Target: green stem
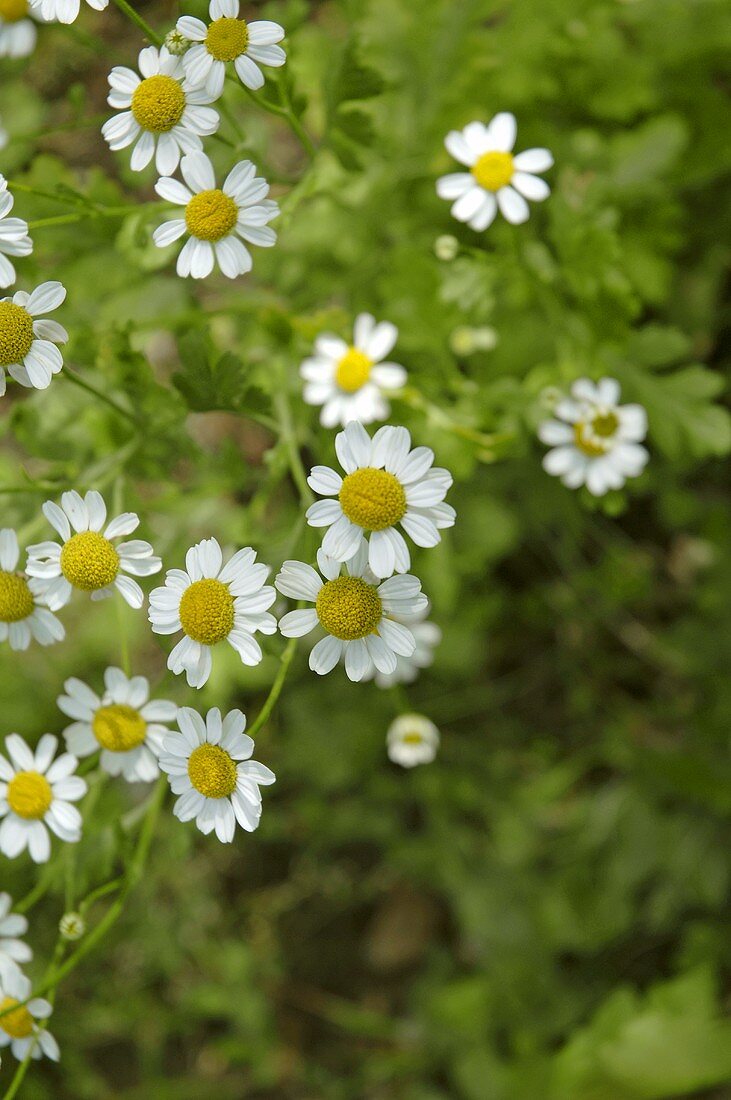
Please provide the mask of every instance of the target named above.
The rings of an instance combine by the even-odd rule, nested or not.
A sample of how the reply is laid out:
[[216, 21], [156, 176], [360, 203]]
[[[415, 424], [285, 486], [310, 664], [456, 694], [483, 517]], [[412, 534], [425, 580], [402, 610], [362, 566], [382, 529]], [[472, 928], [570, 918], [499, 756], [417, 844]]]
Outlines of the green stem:
[[137, 417], [132, 413], [106, 394], [84, 379], [66, 365], [63, 376], [111, 407], [119, 415], [130, 421], [137, 427], [139, 426]]
[[284, 441], [287, 451], [291, 473], [297, 487], [302, 505], [306, 508], [312, 504], [314, 498], [307, 481], [307, 476], [302, 461], [296, 437], [286, 388], [283, 383], [278, 392], [275, 401], [279, 421], [280, 437]]
[[290, 666], [296, 650], [297, 638], [290, 638], [284, 650], [281, 659], [281, 664], [266, 700], [254, 722], [247, 732], [253, 738], [262, 728], [269, 718], [279, 698]]
[[159, 47], [163, 44], [163, 40], [137, 12], [132, 7], [126, 0], [113, 0], [116, 5], [144, 34], [152, 43]]
[[317, 148], [297, 116], [289, 105], [276, 104], [266, 99], [253, 90], [246, 88], [247, 93], [254, 102], [262, 109], [283, 118], [288, 124], [302, 145], [311, 160], [316, 154]]

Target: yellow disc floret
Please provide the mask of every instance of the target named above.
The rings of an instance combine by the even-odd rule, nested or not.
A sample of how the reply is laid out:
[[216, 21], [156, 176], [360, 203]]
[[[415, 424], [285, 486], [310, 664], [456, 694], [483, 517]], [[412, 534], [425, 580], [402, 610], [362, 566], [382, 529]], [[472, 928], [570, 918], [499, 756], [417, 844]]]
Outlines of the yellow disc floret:
[[114, 704], [98, 708], [92, 720], [92, 728], [97, 741], [107, 750], [117, 753], [127, 752], [141, 744], [146, 736], [147, 724], [136, 709], [126, 704]]
[[0, 366], [7, 366], [22, 363], [31, 349], [34, 340], [33, 325], [33, 319], [25, 308], [12, 302], [4, 301], [0, 303]]
[[0, 1002], [0, 1028], [13, 1039], [23, 1039], [31, 1036], [34, 1029], [34, 1020], [28, 1009], [15, 998], [5, 996]]
[[188, 203], [185, 212], [185, 219], [188, 230], [193, 236], [206, 241], [219, 241], [230, 233], [236, 225], [238, 217], [238, 207], [232, 198], [218, 188], [197, 193]]
[[514, 162], [511, 153], [492, 151], [481, 155], [471, 169], [473, 175], [478, 184], [487, 191], [496, 192], [511, 182], [514, 172]]
[[234, 600], [227, 585], [216, 579], [203, 579], [194, 582], [186, 589], [181, 598], [179, 614], [182, 627], [186, 635], [198, 643], [210, 646], [222, 641], [227, 637], [234, 625]]
[[205, 41], [205, 45], [208, 52], [215, 60], [226, 62], [233, 61], [246, 51], [249, 40], [249, 34], [245, 20], [229, 17], [222, 17], [211, 23], [208, 29]]
[[156, 134], [169, 132], [180, 122], [186, 105], [185, 93], [179, 81], [168, 75], [158, 74], [142, 80], [132, 95], [131, 108], [134, 118], [143, 129]]
[[33, 771], [17, 772], [9, 782], [6, 797], [11, 810], [21, 818], [30, 820], [43, 818], [50, 807], [53, 799], [51, 787], [46, 777], [37, 772]]
[[27, 0], [0, 0], [0, 20], [9, 23], [14, 23], [19, 21], [28, 15], [28, 4]]
[[370, 467], [363, 467], [346, 476], [339, 491], [339, 500], [344, 513], [351, 522], [365, 530], [378, 531], [394, 525], [401, 520], [406, 511], [406, 497], [403, 487], [396, 477], [387, 471]]
[[11, 623], [22, 621], [32, 614], [35, 606], [33, 596], [25, 578], [15, 573], [0, 571], [0, 622]]
[[218, 745], [204, 743], [192, 751], [188, 763], [188, 774], [193, 787], [207, 798], [218, 799], [230, 796], [236, 787], [237, 775], [237, 766], [230, 754]]
[[619, 424], [617, 416], [612, 412], [596, 414], [591, 421], [578, 421], [574, 426], [574, 438], [576, 447], [589, 457], [599, 457], [611, 449]]
[[401, 743], [409, 745], [419, 745], [423, 743], [424, 739], [420, 732], [415, 731], [413, 732], [406, 733], [401, 736]]
[[323, 627], [333, 636], [341, 640], [354, 640], [363, 638], [375, 632], [382, 617], [382, 604], [375, 586], [369, 584], [361, 578], [344, 576], [325, 583], [318, 594], [316, 602], [316, 612]]
[[85, 531], [73, 535], [63, 546], [60, 558], [60, 565], [62, 573], [73, 586], [84, 591], [95, 591], [106, 587], [114, 581], [119, 571], [120, 562], [118, 553], [110, 541], [97, 532]]
[[339, 388], [349, 393], [357, 392], [369, 379], [373, 363], [367, 355], [355, 347], [350, 347], [346, 353], [337, 364], [336, 368], [335, 379]]

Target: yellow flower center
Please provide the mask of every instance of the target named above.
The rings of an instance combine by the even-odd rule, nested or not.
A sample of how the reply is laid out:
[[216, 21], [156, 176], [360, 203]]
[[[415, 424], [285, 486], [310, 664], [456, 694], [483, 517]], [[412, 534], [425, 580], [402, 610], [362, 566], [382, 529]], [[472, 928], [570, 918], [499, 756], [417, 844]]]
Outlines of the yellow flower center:
[[610, 448], [612, 440], [619, 426], [619, 420], [613, 412], [597, 414], [591, 421], [578, 421], [574, 427], [574, 437], [576, 447], [589, 457], [598, 457], [606, 453]]
[[126, 704], [114, 704], [102, 707], [95, 713], [92, 722], [93, 732], [98, 742], [106, 749], [112, 752], [121, 753], [134, 749], [145, 740], [147, 724], [136, 709]]
[[344, 478], [339, 494], [339, 500], [344, 513], [351, 522], [365, 530], [374, 531], [382, 530], [394, 525], [403, 517], [406, 511], [406, 497], [402, 485], [394, 475], [384, 470], [364, 466]]
[[21, 818], [28, 819], [42, 819], [52, 804], [52, 793], [50, 785], [45, 777], [36, 771], [17, 772], [8, 784], [7, 800], [12, 811]]
[[234, 600], [227, 585], [216, 579], [203, 579], [192, 583], [185, 591], [181, 599], [179, 613], [182, 627], [186, 635], [198, 643], [210, 646], [222, 641], [227, 637], [234, 625]]
[[187, 204], [185, 214], [186, 225], [190, 233], [197, 238], [208, 241], [219, 241], [230, 233], [236, 225], [238, 217], [238, 208], [234, 200], [218, 188], [197, 193]]
[[134, 118], [143, 129], [157, 134], [169, 132], [180, 122], [186, 105], [185, 93], [179, 81], [168, 75], [158, 74], [142, 80], [133, 93], [131, 107]]
[[22, 362], [30, 351], [34, 340], [33, 325], [33, 319], [26, 309], [12, 302], [4, 301], [0, 303], [0, 366], [7, 366]]
[[60, 566], [63, 574], [73, 586], [84, 591], [95, 591], [106, 587], [114, 581], [119, 571], [119, 555], [110, 541], [97, 532], [85, 531], [73, 535], [63, 546], [60, 558]]
[[35, 605], [33, 596], [25, 578], [14, 573], [0, 571], [0, 622], [11, 623], [22, 621], [32, 614]]
[[413, 732], [402, 735], [401, 739], [402, 743], [409, 745], [419, 745], [423, 742], [423, 738], [421, 734], [417, 732]]
[[9, 23], [14, 23], [19, 21], [28, 15], [28, 4], [27, 0], [0, 0], [0, 20]]
[[192, 786], [207, 798], [217, 799], [230, 796], [236, 787], [237, 775], [237, 766], [229, 754], [221, 746], [205, 743], [193, 750], [188, 760], [188, 773]]
[[21, 1004], [16, 998], [4, 997], [0, 1002], [0, 1013], [6, 1012], [5, 1016], [0, 1014], [0, 1028], [14, 1039], [24, 1039], [32, 1035], [34, 1028], [34, 1020], [27, 1008]]
[[221, 17], [210, 24], [205, 41], [206, 49], [215, 60], [226, 62], [234, 60], [244, 53], [248, 45], [249, 35], [245, 20], [229, 17]]
[[361, 578], [344, 576], [325, 583], [318, 594], [316, 602], [316, 612], [321, 623], [328, 633], [341, 640], [354, 640], [363, 638], [375, 632], [382, 617], [382, 605], [376, 587], [369, 584]]
[[360, 350], [351, 346], [337, 364], [335, 378], [337, 385], [343, 390], [349, 393], [353, 393], [362, 387], [367, 381], [370, 375], [373, 364], [372, 360]]
[[514, 162], [511, 153], [492, 151], [481, 155], [471, 169], [474, 178], [481, 187], [488, 191], [495, 192], [510, 183], [514, 173]]

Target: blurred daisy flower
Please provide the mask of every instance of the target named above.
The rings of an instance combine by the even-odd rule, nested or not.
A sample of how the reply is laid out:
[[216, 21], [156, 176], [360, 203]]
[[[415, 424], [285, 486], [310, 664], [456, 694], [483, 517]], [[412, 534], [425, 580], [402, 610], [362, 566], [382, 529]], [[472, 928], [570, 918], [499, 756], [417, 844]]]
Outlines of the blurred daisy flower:
[[39, 1059], [43, 1055], [54, 1061], [59, 1061], [60, 1053], [56, 1039], [45, 1029], [45, 1021], [52, 1015], [52, 1005], [47, 999], [31, 997], [32, 990], [31, 981], [24, 975], [19, 973], [0, 979], [0, 1049], [9, 1046], [14, 1057], [21, 1063], [28, 1057]]
[[439, 744], [439, 732], [434, 723], [420, 714], [404, 714], [395, 719], [389, 728], [387, 736], [387, 752], [391, 761], [407, 768], [432, 762], [435, 758]]
[[151, 45], [140, 52], [138, 62], [141, 76], [129, 68], [116, 66], [109, 75], [110, 92], [107, 102], [120, 112], [103, 124], [102, 133], [112, 150], [121, 150], [135, 143], [129, 163], [133, 171], [142, 171], [154, 157], [158, 173], [170, 176], [178, 167], [181, 155], [202, 149], [201, 136], [209, 136], [217, 131], [220, 121], [218, 113], [208, 105], [215, 99], [200, 88], [194, 88], [185, 77], [181, 58], [173, 55], [163, 46], [159, 51]]
[[19, 58], [29, 56], [34, 50], [37, 39], [37, 30], [33, 19], [40, 20], [40, 13], [33, 10], [27, 0], [0, 0], [0, 57]]
[[32, 958], [32, 950], [20, 937], [26, 933], [28, 926], [27, 918], [20, 914], [12, 913], [12, 898], [7, 892], [0, 892], [0, 985], [21, 972], [18, 963], [28, 963]]
[[81, 759], [101, 749], [100, 766], [111, 775], [123, 775], [128, 782], [150, 782], [157, 778], [159, 771], [157, 762], [165, 735], [169, 732], [168, 723], [175, 721], [178, 709], [175, 703], [163, 700], [149, 701], [149, 681], [143, 676], [127, 677], [119, 668], [111, 667], [104, 672], [105, 692], [101, 697], [78, 678], [70, 678], [64, 683], [65, 694], [57, 699], [60, 710], [75, 721], [63, 731], [67, 749]]
[[383, 361], [395, 345], [398, 333], [396, 326], [388, 322], [377, 323], [372, 315], [363, 312], [355, 320], [353, 343], [349, 345], [335, 335], [323, 334], [315, 341], [315, 354], [303, 362], [300, 368], [301, 377], [305, 380], [304, 399], [307, 404], [322, 406], [320, 418], [322, 425], [329, 428], [355, 421], [365, 424], [384, 419], [390, 414], [390, 406], [383, 391], [397, 390], [405, 384], [407, 375], [403, 367], [395, 363]]
[[577, 488], [584, 484], [594, 496], [601, 496], [611, 489], [620, 489], [628, 478], [639, 476], [649, 459], [648, 451], [641, 444], [647, 433], [647, 414], [640, 404], [619, 405], [621, 385], [614, 379], [604, 378], [596, 383], [587, 379], [579, 379], [571, 386], [570, 396], [559, 399], [554, 408], [554, 417], [541, 423], [538, 430], [539, 440], [553, 448], [543, 458], [543, 467], [550, 475], [559, 476], [568, 488]]
[[553, 157], [547, 149], [539, 148], [530, 149], [514, 156], [512, 152], [516, 138], [516, 119], [511, 113], [498, 113], [487, 126], [476, 121], [469, 124], [461, 131], [450, 131], [445, 140], [445, 146], [453, 157], [470, 170], [440, 177], [436, 185], [439, 198], [454, 200], [451, 212], [458, 221], [467, 223], [473, 230], [482, 231], [491, 224], [499, 210], [508, 221], [514, 224], [525, 222], [530, 214], [526, 200], [541, 201], [548, 197], [550, 190], [546, 182], [534, 173], [546, 171], [553, 165]]
[[7, 757], [0, 754], [0, 851], [11, 860], [27, 848], [33, 861], [37, 863], [47, 862], [50, 855], [49, 829], [64, 842], [76, 842], [80, 839], [82, 820], [80, 813], [71, 803], [80, 800], [87, 791], [87, 784], [82, 778], [73, 774], [78, 764], [76, 757], [66, 752], [53, 760], [59, 740], [49, 733], [42, 736], [34, 753], [18, 734], [12, 733], [4, 740]]
[[361, 423], [352, 422], [335, 438], [335, 448], [346, 477], [325, 466], [315, 466], [307, 482], [314, 491], [332, 499], [315, 502], [306, 513], [309, 524], [314, 527], [329, 527], [323, 539], [323, 551], [339, 561], [349, 561], [366, 541], [368, 545], [368, 564], [376, 577], [388, 577], [394, 572], [405, 573], [410, 566], [410, 554], [404, 538], [396, 528], [399, 524], [419, 547], [433, 547], [441, 540], [439, 529], [454, 526], [455, 510], [443, 500], [453, 480], [447, 469], [433, 468], [434, 452], [423, 445], [412, 450], [410, 433], [403, 427], [383, 426], [371, 439]]
[[389, 674], [376, 671], [374, 680], [379, 687], [385, 689], [401, 683], [413, 683], [418, 677], [421, 670], [431, 666], [434, 660], [434, 651], [441, 641], [442, 637], [441, 629], [434, 623], [426, 620], [430, 610], [426, 607], [411, 616], [396, 616], [397, 621], [408, 627], [414, 637], [416, 644], [413, 654], [409, 656], [398, 656], [395, 670]]
[[[80, 0], [30, 0], [31, 8], [40, 13], [44, 21], [51, 22], [58, 22], [64, 24], [72, 24], [78, 17], [80, 10]], [[97, 11], [104, 11], [108, 5], [109, 0], [86, 0], [87, 5]]]
[[11, 650], [27, 650], [32, 638], [44, 647], [64, 639], [65, 633], [64, 627], [54, 614], [45, 605], [45, 584], [35, 579], [27, 579], [23, 574], [16, 571], [20, 555], [17, 535], [13, 529], [0, 529], [0, 642], [8, 640]]
[[16, 292], [14, 296], [0, 299], [0, 397], [6, 390], [5, 369], [20, 384], [28, 388], [45, 389], [50, 385], [52, 377], [62, 369], [63, 359], [56, 344], [68, 341], [67, 331], [60, 324], [42, 317], [63, 303], [66, 297], [66, 290], [60, 282], [52, 281], [41, 284], [29, 294], [23, 291]]
[[276, 233], [266, 223], [280, 214], [277, 203], [266, 198], [270, 187], [265, 179], [256, 176], [256, 167], [248, 160], [238, 163], [227, 176], [221, 188], [217, 188], [213, 167], [208, 157], [200, 151], [182, 157], [181, 170], [187, 186], [177, 180], [167, 177], [159, 178], [155, 189], [163, 199], [185, 208], [183, 218], [165, 222], [154, 231], [153, 240], [158, 247], [165, 247], [188, 233], [188, 238], [178, 258], [177, 273], [183, 277], [204, 278], [211, 274], [216, 260], [224, 276], [234, 278], [252, 269], [252, 258], [242, 239], [258, 246], [269, 247], [276, 243]]
[[280, 67], [286, 62], [285, 51], [276, 44], [284, 38], [284, 30], [278, 23], [265, 20], [248, 22], [239, 17], [240, 5], [239, 0], [211, 0], [208, 13], [212, 21], [208, 25], [201, 20], [190, 16], [182, 16], [177, 23], [177, 30], [194, 44], [185, 54], [184, 64], [187, 76], [194, 86], [203, 85], [213, 97], [218, 98], [222, 93], [227, 64], [233, 62], [238, 77], [246, 87], [256, 91], [264, 85], [264, 76], [259, 66]]
[[28, 225], [26, 221], [8, 216], [13, 207], [14, 197], [8, 189], [7, 182], [0, 173], [0, 287], [7, 288], [14, 283], [16, 276], [14, 265], [7, 257], [24, 257], [30, 255], [33, 249], [33, 243], [28, 234]]
[[186, 554], [186, 570], [168, 569], [164, 585], [153, 590], [150, 596], [149, 619], [155, 634], [173, 634], [182, 631], [184, 636], [169, 654], [168, 667], [175, 675], [185, 672], [189, 686], [201, 689], [208, 680], [212, 666], [212, 647], [226, 640], [236, 651], [245, 665], [254, 666], [262, 660], [262, 652], [254, 633], [273, 634], [276, 630], [276, 619], [267, 611], [276, 598], [275, 589], [264, 584], [270, 571], [267, 566], [257, 562], [254, 550], [248, 547], [240, 550], [224, 565], [220, 545], [214, 537], [194, 545]]
[[135, 513], [123, 513], [107, 523], [107, 508], [101, 495], [95, 491], [88, 491], [83, 499], [77, 491], [62, 494], [61, 506], [49, 501], [43, 505], [43, 514], [61, 537], [62, 544], [48, 540], [29, 547], [26, 570], [29, 575], [44, 582], [43, 597], [53, 611], [58, 610], [70, 601], [73, 588], [90, 593], [92, 601], [111, 596], [115, 588], [132, 608], [141, 608], [144, 596], [139, 584], [126, 574], [148, 576], [161, 570], [161, 560], [153, 555], [153, 548], [148, 542], [137, 539], [116, 544], [112, 541], [135, 531], [141, 521]]
[[251, 832], [258, 827], [262, 806], [259, 786], [275, 783], [275, 775], [268, 767], [250, 759], [254, 748], [253, 739], [245, 734], [246, 718], [240, 710], [232, 710], [223, 719], [219, 708], [210, 709], [205, 718], [192, 708], [181, 708], [178, 713], [179, 733], [168, 734], [160, 760], [160, 768], [167, 773], [172, 792], [178, 796], [173, 812], [183, 822], [194, 819], [199, 830], [206, 835], [213, 831], [221, 842], [229, 844], [233, 839], [237, 822], [245, 830]]

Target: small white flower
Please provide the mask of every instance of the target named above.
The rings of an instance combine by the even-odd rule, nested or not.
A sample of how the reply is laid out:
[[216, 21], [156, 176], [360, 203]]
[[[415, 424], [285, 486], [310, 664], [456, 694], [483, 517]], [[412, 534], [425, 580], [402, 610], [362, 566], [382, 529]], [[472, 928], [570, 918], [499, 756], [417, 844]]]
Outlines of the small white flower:
[[378, 687], [385, 689], [401, 683], [413, 683], [418, 677], [420, 671], [432, 665], [434, 658], [434, 651], [441, 641], [442, 637], [441, 629], [434, 623], [426, 620], [429, 610], [425, 608], [414, 616], [399, 616], [398, 620], [410, 629], [417, 644], [411, 657], [398, 656], [396, 668], [390, 675], [376, 671], [375, 680]]
[[80, 813], [71, 803], [80, 800], [87, 791], [87, 784], [82, 778], [73, 774], [78, 764], [76, 757], [66, 753], [53, 760], [59, 740], [49, 733], [42, 736], [34, 753], [18, 734], [12, 733], [4, 740], [9, 759], [0, 754], [0, 850], [7, 858], [14, 859], [27, 847], [32, 860], [37, 863], [47, 862], [50, 855], [49, 829], [64, 842], [77, 842], [80, 838], [82, 821]]
[[[80, 9], [80, 0], [29, 0], [34, 12], [39, 12], [43, 20], [47, 22], [58, 22], [64, 24], [72, 24], [77, 19]], [[86, 0], [87, 4], [96, 11], [105, 10], [110, 0]]]
[[194, 88], [185, 77], [181, 58], [173, 55], [163, 46], [159, 51], [151, 45], [140, 52], [138, 61], [141, 77], [128, 67], [115, 66], [109, 75], [110, 92], [107, 103], [120, 112], [103, 124], [102, 133], [112, 150], [120, 150], [134, 144], [130, 164], [133, 171], [142, 171], [154, 157], [157, 169], [161, 175], [170, 175], [177, 169], [181, 155], [202, 149], [201, 136], [209, 136], [217, 131], [220, 121], [218, 113], [208, 105], [215, 99], [200, 88]]
[[188, 239], [178, 257], [177, 272], [182, 277], [204, 278], [210, 275], [216, 260], [225, 276], [234, 278], [251, 270], [252, 260], [250, 253], [240, 238], [258, 246], [271, 247], [276, 243], [276, 233], [266, 223], [280, 214], [277, 203], [266, 198], [270, 187], [265, 179], [256, 176], [256, 168], [248, 159], [238, 163], [229, 173], [221, 188], [217, 188], [213, 166], [208, 157], [201, 151], [182, 157], [181, 170], [187, 185], [168, 177], [158, 179], [156, 192], [167, 201], [185, 207], [184, 217], [163, 223], [154, 233], [153, 238], [157, 247], [165, 247], [188, 233]]
[[153, 590], [150, 596], [149, 619], [156, 634], [173, 634], [182, 630], [184, 635], [168, 656], [168, 667], [175, 675], [185, 672], [189, 686], [201, 689], [208, 680], [212, 666], [212, 647], [226, 640], [236, 651], [245, 665], [256, 666], [262, 659], [262, 652], [254, 633], [272, 634], [276, 632], [276, 619], [267, 611], [277, 597], [274, 588], [264, 585], [270, 568], [256, 561], [256, 552], [249, 547], [237, 551], [224, 567], [220, 545], [214, 537], [194, 545], [186, 554], [186, 570], [168, 569], [164, 585]]
[[26, 933], [28, 926], [28, 922], [25, 916], [11, 912], [12, 906], [12, 897], [7, 893], [3, 891], [0, 895], [0, 985], [20, 973], [19, 963], [26, 963], [32, 959], [32, 952], [30, 948], [20, 937]]
[[[28, 224], [23, 219], [7, 217], [13, 207], [14, 199], [7, 186], [7, 181], [0, 173], [0, 287], [6, 288], [12, 285], [16, 277], [15, 267], [7, 256], [22, 257], [30, 255], [33, 249], [33, 243], [28, 234]], [[0, 147], [4, 144], [0, 141]]]
[[316, 493], [338, 499], [315, 502], [306, 513], [309, 524], [314, 527], [328, 527], [322, 543], [325, 552], [339, 561], [349, 561], [365, 542], [369, 543], [368, 564], [376, 577], [389, 577], [393, 572], [404, 573], [410, 568], [410, 555], [405, 540], [397, 528], [398, 523], [419, 547], [434, 547], [441, 540], [439, 529], [451, 527], [455, 521], [455, 510], [443, 500], [453, 480], [447, 469], [433, 468], [434, 452], [423, 446], [411, 450], [411, 436], [404, 427], [383, 426], [371, 439], [361, 423], [352, 422], [335, 438], [335, 447], [340, 463], [346, 474], [344, 478], [327, 466], [315, 466], [307, 482]]
[[387, 736], [387, 750], [389, 758], [395, 763], [407, 768], [432, 762], [436, 755], [440, 740], [438, 728], [426, 717], [416, 714], [406, 714], [398, 717], [390, 726]]
[[157, 778], [159, 771], [157, 762], [165, 735], [169, 732], [167, 724], [175, 720], [178, 707], [172, 702], [161, 700], [149, 701], [149, 681], [138, 675], [129, 680], [119, 668], [111, 667], [104, 672], [105, 693], [100, 697], [80, 679], [70, 678], [64, 684], [65, 694], [57, 699], [60, 710], [75, 721], [63, 731], [68, 750], [78, 757], [83, 758], [101, 749], [100, 766], [111, 775], [123, 775], [127, 781], [150, 782]]
[[543, 467], [550, 475], [559, 476], [568, 488], [577, 488], [584, 484], [593, 495], [600, 496], [613, 489], [620, 489], [628, 478], [639, 476], [648, 461], [648, 451], [641, 444], [647, 433], [647, 414], [640, 404], [619, 405], [620, 385], [615, 379], [603, 378], [596, 383], [584, 378], [573, 383], [570, 398], [564, 397], [555, 404], [553, 419], [542, 422], [538, 430], [539, 440], [553, 448], [544, 456]]
[[414, 653], [416, 643], [412, 631], [396, 619], [416, 614], [428, 605], [421, 589], [421, 582], [414, 576], [395, 576], [381, 583], [369, 570], [366, 561], [366, 550], [364, 546], [346, 566], [346, 574], [341, 576], [341, 563], [330, 557], [321, 548], [317, 556], [318, 566], [325, 580], [310, 566], [298, 561], [286, 561], [275, 582], [278, 591], [290, 598], [314, 603], [314, 608], [292, 611], [282, 617], [278, 626], [285, 637], [302, 637], [320, 625], [328, 634], [311, 649], [309, 667], [319, 675], [326, 675], [343, 659], [347, 676], [352, 681], [357, 682], [372, 676], [375, 670], [388, 674], [395, 672], [398, 656], [409, 657]]
[[525, 222], [530, 215], [526, 200], [543, 201], [551, 192], [545, 181], [533, 173], [547, 171], [553, 164], [553, 157], [547, 149], [534, 148], [513, 156], [512, 152], [516, 137], [516, 119], [511, 113], [498, 113], [487, 126], [477, 121], [469, 124], [461, 131], [450, 131], [445, 140], [445, 145], [450, 154], [470, 170], [442, 176], [437, 182], [437, 193], [441, 198], [454, 201], [451, 211], [454, 217], [477, 231], [485, 230], [493, 221], [499, 208], [505, 219], [514, 224]]
[[54, 1061], [59, 1061], [60, 1054], [56, 1039], [45, 1029], [45, 1022], [53, 1012], [52, 1006], [47, 999], [31, 997], [32, 989], [30, 979], [19, 973], [0, 980], [0, 1049], [9, 1045], [13, 1056], [21, 1063], [30, 1055], [34, 1059], [38, 1059], [43, 1055]]
[[41, 317], [62, 304], [66, 297], [66, 290], [60, 282], [52, 281], [41, 284], [29, 294], [20, 290], [12, 297], [0, 298], [0, 397], [6, 390], [5, 369], [20, 384], [29, 388], [46, 389], [50, 384], [52, 377], [62, 369], [63, 359], [56, 344], [68, 341], [67, 331], [57, 322]]
[[61, 537], [63, 544], [47, 541], [28, 547], [27, 574], [44, 582], [43, 597], [54, 612], [69, 602], [74, 588], [91, 594], [91, 600], [99, 600], [112, 595], [115, 588], [132, 608], [141, 608], [143, 601], [143, 592], [137, 582], [124, 575], [147, 576], [161, 571], [161, 560], [153, 555], [153, 548], [148, 542], [136, 539], [114, 545], [113, 540], [133, 533], [141, 522], [135, 513], [123, 513], [106, 524], [107, 512], [105, 502], [97, 491], [88, 491], [83, 499], [75, 490], [62, 494], [61, 507], [50, 500], [43, 505], [43, 514]]
[[211, 0], [209, 7], [210, 25], [195, 17], [183, 16], [178, 21], [176, 29], [195, 44], [186, 52], [184, 63], [187, 76], [195, 86], [203, 85], [215, 99], [222, 93], [227, 63], [233, 62], [238, 77], [246, 87], [256, 91], [264, 85], [264, 76], [259, 65], [278, 67], [286, 63], [285, 51], [276, 44], [284, 38], [284, 30], [278, 23], [265, 20], [249, 22], [239, 18], [240, 0]]
[[11, 528], [0, 529], [0, 642], [8, 641], [12, 650], [27, 650], [32, 638], [45, 647], [64, 639], [65, 633], [64, 627], [54, 614], [45, 606], [45, 584], [34, 578], [29, 579], [16, 571], [20, 554], [16, 532]]
[[246, 718], [240, 710], [232, 710], [223, 719], [219, 708], [210, 709], [205, 718], [192, 708], [181, 708], [178, 713], [179, 733], [167, 734], [159, 767], [168, 774], [171, 791], [179, 796], [174, 807], [174, 814], [183, 822], [194, 819], [199, 830], [206, 835], [213, 831], [221, 842], [229, 844], [233, 839], [237, 822], [245, 830], [251, 832], [258, 828], [262, 806], [259, 786], [275, 783], [275, 775], [268, 767], [250, 759], [254, 748], [253, 739], [245, 734]]
[[34, 50], [37, 39], [37, 30], [33, 19], [41, 21], [40, 13], [32, 10], [28, 0], [4, 0], [0, 7], [0, 57], [19, 58], [29, 56]]
[[355, 421], [365, 424], [384, 419], [389, 415], [390, 407], [383, 391], [397, 390], [405, 384], [407, 375], [404, 367], [392, 362], [382, 362], [396, 344], [398, 333], [396, 326], [388, 322], [376, 323], [373, 316], [363, 312], [355, 321], [353, 343], [349, 345], [334, 335], [326, 334], [319, 336], [315, 343], [315, 355], [302, 363], [300, 373], [305, 382], [304, 399], [307, 404], [323, 406], [320, 419], [323, 426], [330, 427]]

